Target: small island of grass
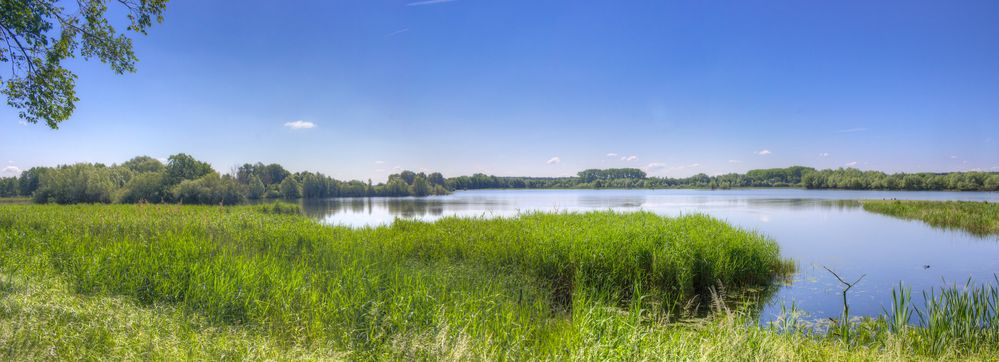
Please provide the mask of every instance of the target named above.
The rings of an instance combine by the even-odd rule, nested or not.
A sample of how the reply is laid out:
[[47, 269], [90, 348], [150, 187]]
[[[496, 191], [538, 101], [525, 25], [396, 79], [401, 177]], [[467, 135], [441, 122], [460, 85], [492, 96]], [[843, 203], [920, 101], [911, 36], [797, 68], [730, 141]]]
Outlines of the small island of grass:
[[925, 201], [903, 200], [868, 200], [862, 202], [864, 210], [900, 218], [918, 220], [922, 221], [934, 227], [960, 229], [979, 236], [994, 235], [999, 235], [999, 204], [987, 202], [953, 201]]

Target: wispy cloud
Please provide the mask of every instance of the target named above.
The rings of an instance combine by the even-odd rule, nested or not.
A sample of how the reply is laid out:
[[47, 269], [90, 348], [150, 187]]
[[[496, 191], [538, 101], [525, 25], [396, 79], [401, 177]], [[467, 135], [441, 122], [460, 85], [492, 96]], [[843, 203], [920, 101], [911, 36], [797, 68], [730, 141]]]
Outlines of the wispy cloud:
[[458, 0], [425, 0], [423, 1], [419, 1], [407, 3], [406, 6], [416, 6], [429, 5], [447, 3], [456, 1]]
[[620, 156], [616, 153], [607, 153], [606, 156], [609, 157], [615, 157]]
[[692, 168], [696, 168], [702, 166], [698, 163], [694, 163], [692, 164], [677, 166], [668, 169], [672, 171], [676, 170], [680, 170]]
[[21, 171], [19, 167], [11, 165], [9, 165], [0, 170], [0, 174], [7, 174], [20, 175]]
[[856, 166], [859, 163], [855, 161], [853, 161], [845, 164], [845, 166], [850, 167]]
[[550, 164], [548, 165], [555, 164], [559, 164], [561, 161], [560, 157], [556, 156], [554, 156], [546, 161], [546, 164]]
[[408, 28], [403, 28], [389, 33], [385, 35], [386, 39], [388, 37], [393, 37], [410, 31], [410, 28], [406, 27]]
[[629, 162], [638, 160], [638, 157], [635, 155], [632, 155], [628, 156], [622, 156], [620, 159], [624, 161]]
[[738, 164], [744, 162], [740, 160], [731, 159], [727, 161], [729, 162], [727, 163], [734, 164]]
[[868, 128], [858, 127], [860, 128], [853, 128], [838, 130], [833, 133], [848, 133], [863, 132], [868, 130]]
[[300, 120], [294, 120], [296, 121], [286, 122], [283, 126], [293, 130], [310, 129], [316, 127], [316, 123]]
[[377, 160], [373, 162], [376, 164], [383, 164], [386, 162], [381, 160]]
[[770, 150], [766, 149], [761, 149], [761, 150], [754, 152], [756, 154], [760, 156], [764, 156], [771, 155], [772, 153]]
[[830, 153], [826, 152], [822, 152], [824, 153], [819, 153], [818, 156], [821, 157], [826, 157], [830, 156]]
[[653, 172], [659, 171], [665, 169], [667, 165], [663, 163], [655, 162], [651, 163], [649, 163], [645, 168], [644, 166], [645, 171], [650, 173]]

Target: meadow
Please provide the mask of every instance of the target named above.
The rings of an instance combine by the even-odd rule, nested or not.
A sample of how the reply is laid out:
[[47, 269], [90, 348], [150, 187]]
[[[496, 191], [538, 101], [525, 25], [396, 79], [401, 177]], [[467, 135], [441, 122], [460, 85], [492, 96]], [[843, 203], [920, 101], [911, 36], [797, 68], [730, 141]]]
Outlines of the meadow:
[[923, 296], [931, 302], [917, 309], [905, 287], [882, 317], [845, 324], [846, 328], [822, 328], [801, 319], [794, 306], [774, 325], [757, 325], [754, 312], [770, 287], [794, 270], [794, 263], [781, 258], [776, 242], [762, 234], [735, 228], [719, 220], [699, 214], [670, 218], [647, 213], [533, 213], [503, 219], [447, 218], [431, 223], [399, 220], [390, 226], [357, 229], [323, 226], [301, 215], [297, 206], [282, 204], [231, 207], [143, 205], [0, 205], [0, 360], [114, 359], [307, 360], [811, 360], [988, 359], [999, 351], [999, 320], [996, 313], [997, 292], [992, 286], [947, 289]]
[[939, 201], [889, 200], [866, 200], [862, 202], [864, 210], [905, 219], [919, 220], [935, 227], [955, 229], [960, 229], [979, 236], [994, 235], [999, 235], [999, 204], [986, 202], [952, 201], [943, 202]]

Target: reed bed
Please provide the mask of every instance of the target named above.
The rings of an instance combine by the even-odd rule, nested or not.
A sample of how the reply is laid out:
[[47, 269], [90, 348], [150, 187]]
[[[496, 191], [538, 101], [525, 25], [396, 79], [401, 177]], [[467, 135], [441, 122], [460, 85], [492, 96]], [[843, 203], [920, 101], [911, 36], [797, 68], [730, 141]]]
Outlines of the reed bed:
[[[801, 326], [795, 318], [786, 318], [780, 327], [757, 326], [752, 307], [728, 309], [724, 295], [766, 286], [793, 270], [793, 264], [780, 258], [775, 242], [761, 234], [738, 229], [702, 214], [668, 218], [646, 213], [529, 214], [507, 219], [445, 219], [432, 223], [399, 220], [391, 226], [356, 229], [322, 226], [306, 218], [293, 206], [51, 205], [1, 205], [0, 210], [0, 359], [229, 360], [289, 359], [322, 360], [851, 360], [986, 358], [995, 354], [995, 291], [968, 297], [965, 290], [932, 295], [941, 302], [917, 313], [906, 296], [892, 311], [912, 310], [907, 316], [924, 316], [936, 329], [890, 321], [887, 316], [858, 323], [849, 342]], [[714, 313], [692, 318], [689, 309], [696, 304], [709, 306]]]
[[864, 210], [900, 218], [918, 220], [935, 227], [964, 230], [972, 234], [980, 236], [999, 235], [999, 204], [992, 202], [946, 201], [879, 200], [866, 200], [862, 202]]

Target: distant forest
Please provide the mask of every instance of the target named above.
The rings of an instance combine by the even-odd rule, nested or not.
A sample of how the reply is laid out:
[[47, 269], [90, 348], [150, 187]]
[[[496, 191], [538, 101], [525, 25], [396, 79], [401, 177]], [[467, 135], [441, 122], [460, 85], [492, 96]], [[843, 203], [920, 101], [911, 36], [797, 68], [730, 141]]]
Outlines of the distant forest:
[[0, 178], [0, 197], [30, 197], [35, 203], [136, 203], [237, 204], [248, 200], [350, 197], [378, 197], [443, 195], [456, 190], [492, 189], [646, 189], [685, 188], [723, 189], [753, 187], [790, 187], [816, 189], [999, 191], [999, 172], [911, 173], [888, 174], [877, 171], [863, 171], [851, 168], [818, 170], [801, 166], [754, 170], [745, 173], [711, 176], [700, 174], [685, 178], [649, 177], [644, 171], [635, 168], [591, 169], [580, 171], [575, 177], [505, 177], [480, 174], [446, 178], [439, 172], [429, 173], [406, 171], [390, 175], [386, 182], [375, 184], [358, 180], [342, 181], [319, 173], [305, 172], [292, 173], [277, 164], [245, 164], [226, 174], [220, 174], [208, 164], [185, 154], [169, 156], [166, 164], [152, 157], [139, 156], [120, 164], [111, 165], [84, 163], [54, 167], [34, 167], [15, 177]]

